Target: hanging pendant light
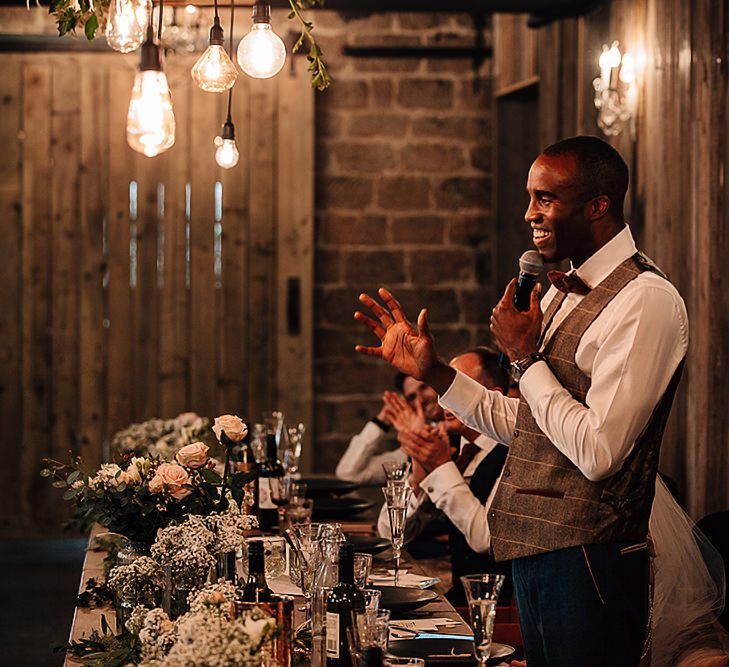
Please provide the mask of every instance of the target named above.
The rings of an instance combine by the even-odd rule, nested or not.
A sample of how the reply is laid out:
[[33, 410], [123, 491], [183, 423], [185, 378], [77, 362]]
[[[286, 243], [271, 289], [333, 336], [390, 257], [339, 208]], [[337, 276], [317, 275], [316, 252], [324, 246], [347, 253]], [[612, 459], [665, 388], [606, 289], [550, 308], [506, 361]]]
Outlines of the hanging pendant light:
[[219, 93], [231, 88], [235, 83], [239, 73], [224, 47], [224, 33], [219, 21], [217, 0], [215, 0], [215, 10], [214, 23], [210, 31], [209, 45], [205, 51], [197, 60], [191, 70], [192, 78], [201, 89], [207, 92]]
[[237, 165], [239, 158], [239, 152], [235, 140], [235, 129], [229, 114], [222, 128], [221, 135], [215, 138], [215, 144], [217, 148], [215, 152], [215, 159], [217, 164], [223, 168], [229, 169]]
[[[239, 152], [236, 145], [235, 138], [235, 129], [232, 119], [232, 104], [233, 88], [228, 90], [228, 103], [226, 120], [222, 128], [221, 135], [215, 138], [216, 149], [215, 154], [216, 163], [222, 168], [229, 169], [237, 165], [239, 158]], [[234, 5], [232, 0], [231, 5], [230, 38], [230, 47], [232, 51], [233, 40], [234, 18]]]
[[274, 33], [271, 27], [270, 4], [262, 0], [256, 0], [253, 6], [252, 18], [253, 22], [252, 29], [240, 42], [237, 49], [237, 59], [240, 66], [245, 73], [254, 78], [269, 78], [274, 76], [283, 68], [286, 58], [286, 48], [280, 37]]
[[105, 30], [105, 34], [108, 45], [113, 49], [122, 53], [126, 53], [136, 50], [144, 40], [146, 27], [150, 19], [151, 11], [151, 0], [111, 0], [109, 7], [109, 16]]
[[[161, 49], [158, 42], [155, 42], [151, 19], [148, 25], [146, 40], [142, 46], [140, 68], [136, 75], [128, 110], [126, 134], [129, 146], [136, 151], [149, 157], [153, 157], [169, 149], [175, 142], [175, 122], [169, 86], [163, 70]], [[161, 36], [162, 14], [162, 2], [160, 2], [158, 40]]]

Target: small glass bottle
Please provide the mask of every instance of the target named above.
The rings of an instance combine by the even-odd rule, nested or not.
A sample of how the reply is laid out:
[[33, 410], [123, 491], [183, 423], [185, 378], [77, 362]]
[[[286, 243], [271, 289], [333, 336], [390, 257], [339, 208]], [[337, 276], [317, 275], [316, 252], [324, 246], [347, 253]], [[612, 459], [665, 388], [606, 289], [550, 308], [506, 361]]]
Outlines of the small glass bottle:
[[248, 551], [249, 555], [248, 568], [248, 578], [243, 590], [241, 598], [244, 602], [266, 602], [271, 601], [273, 594], [266, 581], [265, 572], [264, 545], [260, 540], [248, 541]]
[[266, 459], [259, 465], [258, 478], [259, 523], [262, 530], [272, 531], [278, 524], [278, 510], [271, 497], [271, 486], [270, 479], [274, 477], [282, 477], [284, 473], [283, 467], [278, 457], [278, 448], [275, 434], [269, 431], [266, 435]]

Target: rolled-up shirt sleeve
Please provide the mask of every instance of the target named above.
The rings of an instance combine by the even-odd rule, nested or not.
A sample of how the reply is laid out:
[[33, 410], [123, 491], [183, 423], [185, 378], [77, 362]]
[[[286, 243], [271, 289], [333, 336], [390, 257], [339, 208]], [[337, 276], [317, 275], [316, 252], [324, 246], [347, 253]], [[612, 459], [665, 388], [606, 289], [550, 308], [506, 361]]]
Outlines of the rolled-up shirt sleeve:
[[652, 286], [633, 291], [621, 306], [619, 317], [608, 323], [597, 345], [591, 375], [591, 383], [584, 404], [574, 399], [554, 375], [546, 362], [535, 363], [522, 375], [520, 389], [538, 426], [558, 449], [592, 481], [605, 479], [617, 471], [628, 455], [668, 385], [688, 346], [688, 324], [683, 303], [677, 300], [672, 292], [660, 286]]
[[489, 390], [479, 383], [458, 370], [456, 376], [448, 390], [439, 399], [440, 405], [452, 413], [466, 425], [498, 442], [508, 444], [511, 440], [516, 421], [519, 399], [506, 396], [499, 392]]

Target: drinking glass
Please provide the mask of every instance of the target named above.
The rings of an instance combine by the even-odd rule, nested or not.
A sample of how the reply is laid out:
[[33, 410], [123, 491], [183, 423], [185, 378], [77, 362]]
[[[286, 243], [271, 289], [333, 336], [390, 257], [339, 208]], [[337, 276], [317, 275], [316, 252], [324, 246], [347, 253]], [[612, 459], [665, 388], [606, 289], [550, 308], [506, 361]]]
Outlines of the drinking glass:
[[313, 510], [313, 500], [304, 498], [292, 498], [286, 509], [285, 517], [289, 526], [301, 524], [306, 524], [311, 522]]
[[286, 429], [287, 439], [287, 446], [282, 452], [282, 461], [284, 468], [288, 474], [294, 475], [298, 475], [298, 466], [301, 453], [303, 437], [306, 429], [304, 423], [300, 423], [295, 426], [291, 426]]
[[383, 667], [424, 667], [425, 664], [424, 659], [420, 658], [391, 656], [385, 655], [383, 661]]
[[364, 588], [363, 592], [365, 600], [365, 608], [369, 610], [378, 611], [380, 605], [382, 593], [380, 589], [370, 589]]
[[270, 493], [271, 500], [277, 507], [279, 526], [279, 534], [283, 536], [284, 524], [284, 514], [291, 497], [293, 478], [288, 474], [281, 477], [270, 477]]
[[243, 578], [248, 576], [248, 543], [255, 541], [262, 541], [264, 546], [265, 576], [269, 580], [285, 574], [286, 570], [286, 548], [285, 541], [282, 537], [270, 536], [249, 537], [243, 544], [242, 547], [241, 569]]
[[403, 462], [397, 461], [387, 461], [382, 464], [382, 466], [387, 482], [389, 483], [394, 481], [399, 482], [404, 482], [408, 477], [411, 467], [411, 462], [407, 460]]
[[474, 574], [460, 577], [466, 594], [474, 637], [474, 654], [480, 665], [485, 667], [490, 656], [497, 600], [504, 581], [504, 576], [497, 574]]
[[391, 539], [394, 556], [395, 566], [394, 586], [398, 586], [398, 576], [400, 564], [401, 553], [404, 541], [404, 531], [407, 512], [412, 493], [411, 487], [407, 484], [403, 484], [390, 484], [382, 489], [385, 497], [389, 517], [391, 532]]
[[358, 588], [363, 589], [366, 587], [372, 565], [373, 557], [371, 554], [355, 553], [354, 558], [354, 583]]
[[306, 498], [307, 494], [307, 483], [297, 479], [292, 480], [292, 486], [291, 495], [292, 499], [302, 499]]
[[382, 648], [384, 652], [387, 647], [390, 617], [390, 610], [373, 610], [365, 609], [365, 612], [352, 612], [352, 634], [357, 648], [361, 651], [369, 647], [376, 646]]

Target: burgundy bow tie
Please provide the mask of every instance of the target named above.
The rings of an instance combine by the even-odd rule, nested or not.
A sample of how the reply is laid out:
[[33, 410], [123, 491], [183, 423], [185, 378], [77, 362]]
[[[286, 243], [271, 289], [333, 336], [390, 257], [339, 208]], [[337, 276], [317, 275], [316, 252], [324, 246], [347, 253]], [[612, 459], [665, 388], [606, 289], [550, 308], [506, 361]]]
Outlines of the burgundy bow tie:
[[575, 273], [568, 274], [557, 270], [553, 270], [548, 272], [547, 276], [549, 280], [555, 288], [564, 293], [575, 293], [581, 295], [587, 295], [592, 289]]

